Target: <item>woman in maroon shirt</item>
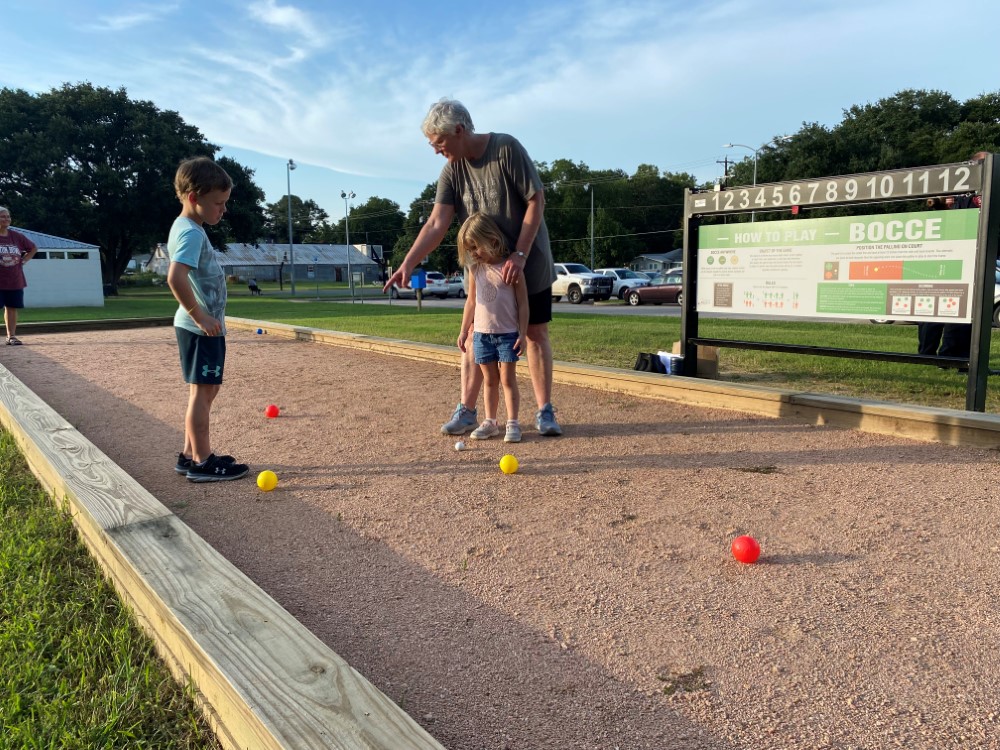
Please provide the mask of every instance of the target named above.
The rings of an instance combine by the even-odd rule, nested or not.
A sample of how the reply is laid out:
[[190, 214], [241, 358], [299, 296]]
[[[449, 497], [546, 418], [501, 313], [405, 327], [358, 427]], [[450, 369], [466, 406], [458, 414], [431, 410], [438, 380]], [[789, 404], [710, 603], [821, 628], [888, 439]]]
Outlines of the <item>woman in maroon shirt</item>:
[[18, 312], [23, 307], [24, 289], [27, 285], [22, 266], [35, 255], [37, 249], [33, 242], [24, 235], [10, 228], [11, 216], [7, 208], [0, 206], [0, 303], [4, 308], [4, 319], [6, 327], [6, 345], [19, 345], [23, 343], [15, 336]]

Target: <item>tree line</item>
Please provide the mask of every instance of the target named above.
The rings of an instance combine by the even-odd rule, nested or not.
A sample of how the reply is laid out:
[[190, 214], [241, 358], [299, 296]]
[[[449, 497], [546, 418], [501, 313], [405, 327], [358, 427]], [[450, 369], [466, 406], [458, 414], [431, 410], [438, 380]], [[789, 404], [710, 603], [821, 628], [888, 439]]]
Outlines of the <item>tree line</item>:
[[[100, 247], [104, 283], [116, 285], [133, 255], [152, 251], [178, 212], [172, 182], [178, 162], [193, 155], [215, 157], [220, 149], [173, 111], [159, 109], [152, 102], [131, 99], [123, 87], [117, 90], [73, 83], [36, 95], [13, 88], [0, 89], [0, 204], [9, 207], [19, 224]], [[757, 151], [756, 182], [762, 183], [963, 161], [978, 151], [1000, 151], [1000, 92], [983, 94], [963, 102], [942, 91], [905, 90], [871, 104], [851, 106], [834, 127], [808, 121], [790, 137], [770, 143]], [[585, 163], [561, 159], [537, 164], [546, 192], [546, 216], [556, 260], [590, 263], [592, 253], [595, 266], [625, 266], [639, 254], [669, 251], [680, 246], [685, 188], [702, 188], [691, 174], [662, 171], [653, 164], [641, 164], [635, 171], [590, 169]], [[223, 249], [227, 243], [288, 242], [288, 195], [268, 205], [251, 169], [226, 156], [217, 160], [234, 179], [233, 196], [223, 222], [209, 230], [212, 243]], [[433, 204], [436, 184], [431, 182], [404, 211], [396, 202], [375, 196], [351, 209], [349, 230], [352, 244], [381, 245], [388, 264], [398, 265], [416, 237]], [[345, 244], [348, 229], [343, 218], [333, 223], [317, 202], [291, 194], [292, 234], [295, 243]], [[429, 262], [444, 272], [458, 270], [455, 224]], [[753, 183], [753, 156], [746, 156], [724, 178], [726, 188]]]

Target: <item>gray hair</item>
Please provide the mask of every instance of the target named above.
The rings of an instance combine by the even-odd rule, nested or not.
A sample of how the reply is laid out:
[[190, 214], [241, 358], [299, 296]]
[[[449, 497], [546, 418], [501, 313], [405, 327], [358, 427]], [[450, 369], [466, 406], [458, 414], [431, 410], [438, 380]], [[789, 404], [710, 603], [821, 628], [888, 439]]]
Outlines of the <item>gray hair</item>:
[[9, 209], [3, 206], [0, 206], [0, 213], [6, 213], [10, 216], [10, 212]]
[[463, 126], [468, 133], [474, 133], [475, 131], [470, 113], [462, 103], [456, 100], [442, 98], [431, 107], [422, 124], [422, 132], [426, 135], [435, 135], [452, 134], [458, 125]]

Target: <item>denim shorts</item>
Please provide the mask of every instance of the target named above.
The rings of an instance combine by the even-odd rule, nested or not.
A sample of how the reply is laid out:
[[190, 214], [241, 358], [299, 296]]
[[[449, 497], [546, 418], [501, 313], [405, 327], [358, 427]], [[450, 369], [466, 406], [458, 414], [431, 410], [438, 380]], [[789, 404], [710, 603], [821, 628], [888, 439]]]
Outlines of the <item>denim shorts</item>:
[[518, 357], [513, 348], [519, 337], [517, 332], [511, 333], [495, 334], [474, 332], [474, 355], [476, 364], [487, 364], [499, 362], [504, 363], [514, 363], [518, 361]]

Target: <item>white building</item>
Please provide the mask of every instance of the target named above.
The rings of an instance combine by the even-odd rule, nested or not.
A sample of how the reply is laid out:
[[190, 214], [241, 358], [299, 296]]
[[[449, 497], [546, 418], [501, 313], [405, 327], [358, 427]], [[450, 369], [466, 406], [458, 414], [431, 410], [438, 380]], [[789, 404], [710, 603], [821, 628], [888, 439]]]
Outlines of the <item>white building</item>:
[[104, 306], [103, 288], [99, 247], [30, 230], [11, 227], [30, 239], [38, 247], [38, 253], [23, 267], [28, 286], [23, 297], [27, 308], [85, 306]]

